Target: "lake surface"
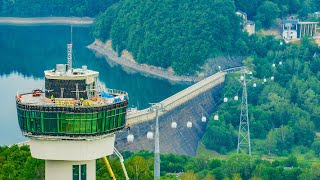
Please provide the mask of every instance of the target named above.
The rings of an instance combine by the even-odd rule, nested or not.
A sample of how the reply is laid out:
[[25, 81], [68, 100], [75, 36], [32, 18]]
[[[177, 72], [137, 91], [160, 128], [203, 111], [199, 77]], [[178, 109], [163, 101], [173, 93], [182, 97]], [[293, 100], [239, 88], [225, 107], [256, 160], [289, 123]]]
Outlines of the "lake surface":
[[[0, 97], [0, 145], [8, 145], [27, 140], [22, 135], [18, 126], [15, 102], [15, 96], [17, 92], [31, 92], [33, 88], [44, 88], [44, 70], [55, 68], [55, 64], [67, 63], [67, 45], [70, 41], [70, 27], [66, 26], [12, 26], [0, 25], [0, 86], [1, 90]], [[85, 64], [90, 69], [100, 72], [99, 80], [108, 88], [123, 90], [128, 92], [130, 99], [129, 106], [136, 106], [140, 109], [146, 108], [150, 102], [158, 102], [186, 87], [185, 85], [173, 85], [167, 81], [143, 76], [137, 73], [129, 74], [122, 70], [120, 66], [111, 67], [104, 58], [96, 57], [92, 51], [85, 47], [94, 41], [90, 34], [90, 27], [73, 27], [73, 67], [80, 67]]]

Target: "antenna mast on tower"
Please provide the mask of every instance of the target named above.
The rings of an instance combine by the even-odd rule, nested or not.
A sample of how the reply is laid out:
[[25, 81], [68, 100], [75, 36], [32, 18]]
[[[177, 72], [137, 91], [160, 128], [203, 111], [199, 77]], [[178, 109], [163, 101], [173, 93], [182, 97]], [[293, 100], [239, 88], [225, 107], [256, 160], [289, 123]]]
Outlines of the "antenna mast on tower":
[[72, 41], [72, 32], [73, 34], [72, 29], [72, 24], [71, 27], [71, 32], [70, 30], [71, 36], [71, 40], [70, 44], [67, 44], [67, 52], [68, 66], [68, 72], [71, 73], [72, 71], [72, 44], [73, 46]]
[[251, 147], [250, 136], [249, 123], [248, 112], [247, 93], [247, 87], [246, 74], [246, 70], [244, 69], [241, 76], [240, 81], [239, 79], [240, 82], [243, 86], [242, 98], [241, 109], [240, 119], [239, 128], [238, 137], [237, 154], [249, 154], [251, 157]]

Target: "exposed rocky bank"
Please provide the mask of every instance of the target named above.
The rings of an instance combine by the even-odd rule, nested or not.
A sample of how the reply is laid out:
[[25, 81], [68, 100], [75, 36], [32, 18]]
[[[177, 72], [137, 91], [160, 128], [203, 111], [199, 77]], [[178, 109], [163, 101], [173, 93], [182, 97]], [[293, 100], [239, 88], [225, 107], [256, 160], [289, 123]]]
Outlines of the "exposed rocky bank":
[[218, 65], [223, 69], [240, 66], [243, 59], [243, 57], [223, 57], [208, 59], [207, 63], [203, 67], [203, 72], [197, 74], [197, 76], [179, 76], [175, 74], [171, 67], [167, 69], [150, 65], [137, 63], [129, 52], [125, 50], [122, 52], [120, 58], [117, 52], [112, 49], [112, 43], [110, 39], [106, 43], [100, 42], [102, 41], [96, 39], [93, 43], [88, 46], [87, 47], [93, 51], [97, 56], [101, 56], [105, 57], [107, 61], [111, 64], [118, 64], [122, 66], [125, 71], [130, 72], [138, 72], [144, 74], [142, 75], [150, 76], [162, 79], [166, 79], [172, 82], [183, 82], [190, 83], [197, 82], [211, 75], [219, 70]]

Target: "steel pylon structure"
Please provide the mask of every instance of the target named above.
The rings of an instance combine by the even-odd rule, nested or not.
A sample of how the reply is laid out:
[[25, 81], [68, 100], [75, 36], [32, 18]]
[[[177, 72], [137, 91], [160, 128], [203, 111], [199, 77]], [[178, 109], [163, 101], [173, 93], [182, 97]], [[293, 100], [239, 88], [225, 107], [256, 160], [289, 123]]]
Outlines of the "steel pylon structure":
[[160, 103], [148, 103], [151, 104], [151, 111], [155, 111], [156, 112], [156, 116], [155, 133], [155, 142], [154, 147], [155, 145], [154, 154], [154, 180], [156, 180], [160, 179], [160, 161], [161, 163], [160, 156], [160, 148], [159, 131], [159, 111], [164, 111], [163, 105]]
[[242, 73], [240, 80], [239, 80], [243, 87], [242, 97], [241, 108], [240, 120], [239, 124], [238, 141], [237, 150], [237, 154], [249, 154], [251, 157], [251, 147], [250, 136], [249, 119], [248, 112], [247, 93], [247, 84], [248, 82], [246, 80], [246, 71], [245, 69]]

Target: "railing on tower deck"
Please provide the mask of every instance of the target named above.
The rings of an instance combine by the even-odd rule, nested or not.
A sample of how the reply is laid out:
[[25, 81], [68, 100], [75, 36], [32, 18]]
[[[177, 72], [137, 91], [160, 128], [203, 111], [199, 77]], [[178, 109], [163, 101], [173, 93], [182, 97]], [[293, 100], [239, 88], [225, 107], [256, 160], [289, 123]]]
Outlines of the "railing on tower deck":
[[128, 104], [128, 94], [123, 91], [112, 89], [107, 89], [106, 92], [115, 95], [122, 95], [127, 96], [119, 101], [111, 103], [88, 106], [75, 105], [69, 106], [58, 106], [53, 103], [41, 104], [38, 103], [34, 104], [26, 102], [22, 103], [19, 96], [30, 95], [35, 93], [25, 93], [17, 95], [16, 103], [18, 114], [18, 122], [23, 135], [34, 138], [54, 139], [58, 138], [69, 139], [81, 139], [84, 137], [87, 139], [95, 139], [103, 137], [120, 130], [124, 128], [126, 124], [126, 116]]
[[124, 91], [120, 90], [112, 89], [107, 88], [106, 91], [111, 94], [119, 94], [128, 96], [128, 93]]
[[[105, 91], [110, 94], [113, 95], [123, 95], [127, 97], [123, 100], [120, 102], [124, 101], [128, 101], [129, 99], [128, 93], [124, 91], [115, 89], [111, 89], [107, 88]], [[19, 100], [18, 96], [31, 95], [33, 94], [33, 92], [29, 92], [27, 93], [21, 93], [17, 94], [16, 98], [17, 104]], [[51, 107], [56, 105], [54, 103], [50, 104], [46, 103], [48, 104], [42, 104], [44, 105], [38, 104], [34, 105], [36, 106]], [[28, 102], [23, 103], [19, 102], [19, 104], [25, 104], [30, 105], [28, 104], [32, 105], [32, 103], [28, 103]], [[44, 96], [45, 92], [38, 92], [37, 93], [42, 95], [40, 96]], [[48, 99], [50, 99], [49, 97]], [[112, 104], [111, 102], [110, 104]]]

